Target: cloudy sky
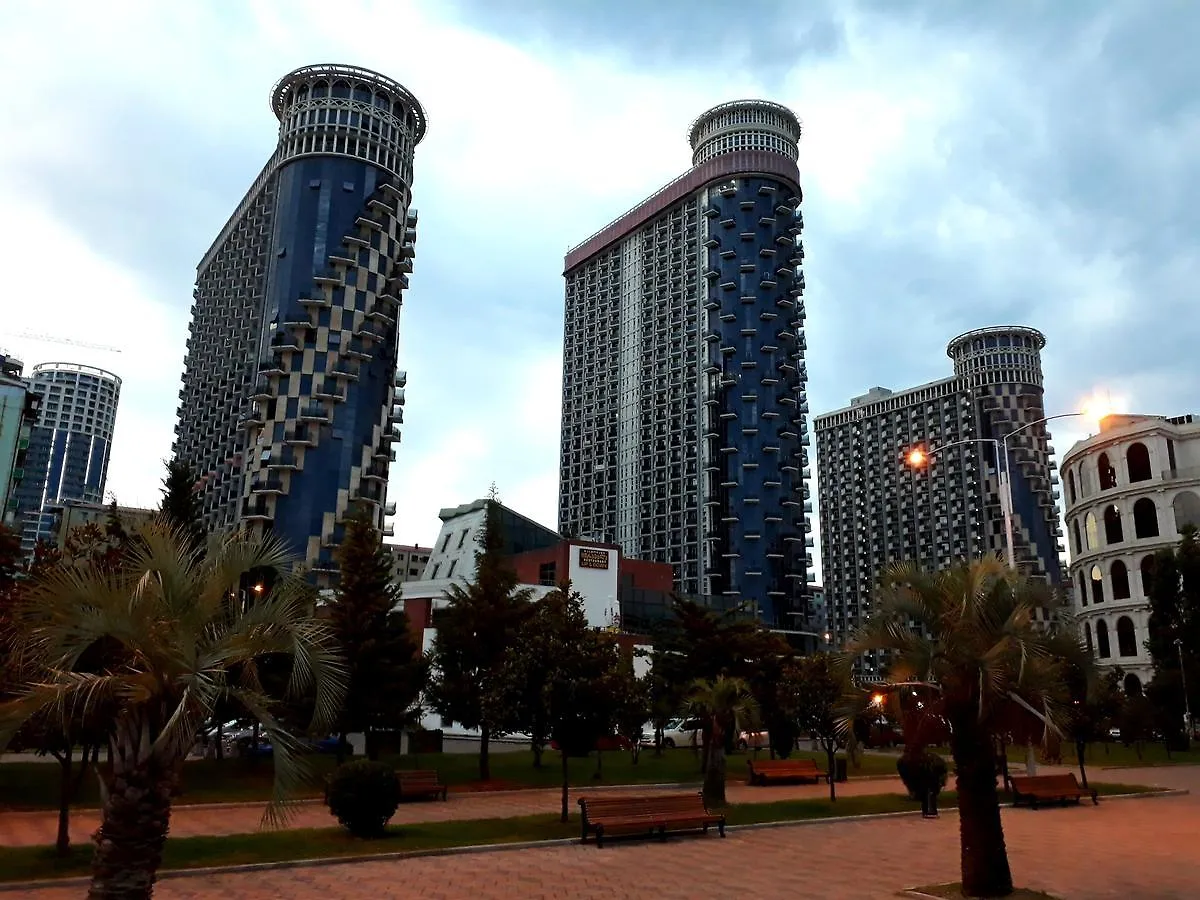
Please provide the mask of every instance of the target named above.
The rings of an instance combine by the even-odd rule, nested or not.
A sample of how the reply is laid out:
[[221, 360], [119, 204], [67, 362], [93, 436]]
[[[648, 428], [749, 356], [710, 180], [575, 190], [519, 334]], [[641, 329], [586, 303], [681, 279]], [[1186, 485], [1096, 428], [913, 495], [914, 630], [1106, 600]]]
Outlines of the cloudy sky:
[[[1200, 187], [1200, 6], [1187, 0], [1009, 0], [1002, 2], [695, 0], [381, 0], [377, 2], [108, 2], [0, 3], [0, 195], [1, 345], [27, 361], [71, 360], [109, 368], [125, 379], [108, 488], [125, 504], [155, 504], [162, 459], [169, 454], [195, 265], [273, 149], [276, 123], [266, 101], [274, 80], [299, 65], [331, 61], [367, 66], [404, 82], [424, 104], [431, 124], [417, 152], [414, 194], [420, 220], [416, 269], [402, 315], [402, 364], [409, 372], [405, 435], [389, 493], [399, 504], [395, 540], [430, 543], [438, 531], [437, 509], [480, 497], [495, 480], [504, 502], [550, 525], [556, 516], [563, 252], [688, 167], [689, 120], [716, 103], [751, 95], [785, 103], [801, 116], [811, 408], [825, 412], [875, 384], [899, 388], [950, 374], [946, 340], [976, 326], [1018, 322], [1044, 330], [1048, 412], [1069, 412], [1096, 389], [1127, 410], [1157, 413], [1197, 412]], [[121, 353], [34, 341], [24, 331], [120, 348]], [[1060, 455], [1086, 429], [1055, 428]]]

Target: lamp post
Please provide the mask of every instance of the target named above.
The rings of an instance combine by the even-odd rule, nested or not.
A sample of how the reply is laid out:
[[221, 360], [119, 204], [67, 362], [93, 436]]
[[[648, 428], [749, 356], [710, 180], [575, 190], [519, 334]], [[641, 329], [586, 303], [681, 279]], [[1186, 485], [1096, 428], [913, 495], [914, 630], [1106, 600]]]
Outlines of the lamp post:
[[910, 451], [906, 458], [909, 465], [914, 468], [919, 468], [925, 465], [928, 460], [945, 450], [958, 446], [977, 443], [989, 443], [996, 449], [1000, 500], [1004, 523], [1007, 564], [1010, 569], [1016, 569], [1015, 548], [1013, 534], [1013, 505], [1008, 448], [1009, 439], [1033, 426], [1057, 419], [1090, 415], [1083, 411], [1059, 414], [1045, 417], [1023, 424], [1007, 433], [1001, 438], [969, 438], [945, 444], [937, 448], [927, 450], [917, 447]]
[[1186, 676], [1184, 665], [1184, 659], [1182, 650], [1183, 644], [1182, 638], [1176, 638], [1174, 641], [1177, 651], [1180, 665], [1181, 683], [1185, 705], [1185, 718], [1187, 725], [1189, 741], [1193, 734], [1194, 730], [1187, 689]]

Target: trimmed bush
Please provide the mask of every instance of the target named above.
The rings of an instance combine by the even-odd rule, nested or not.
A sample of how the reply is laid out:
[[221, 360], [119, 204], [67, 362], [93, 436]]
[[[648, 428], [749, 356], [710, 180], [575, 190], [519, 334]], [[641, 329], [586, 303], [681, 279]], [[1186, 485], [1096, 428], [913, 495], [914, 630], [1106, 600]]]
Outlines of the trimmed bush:
[[350, 762], [340, 767], [327, 778], [325, 801], [332, 815], [356, 837], [376, 837], [383, 833], [388, 822], [398, 807], [400, 800], [399, 779], [391, 767], [382, 763], [363, 759]]
[[922, 799], [931, 788], [937, 794], [945, 787], [948, 777], [948, 768], [943, 756], [929, 751], [924, 751], [918, 754], [902, 755], [897, 762], [897, 771], [909, 793], [911, 799]]

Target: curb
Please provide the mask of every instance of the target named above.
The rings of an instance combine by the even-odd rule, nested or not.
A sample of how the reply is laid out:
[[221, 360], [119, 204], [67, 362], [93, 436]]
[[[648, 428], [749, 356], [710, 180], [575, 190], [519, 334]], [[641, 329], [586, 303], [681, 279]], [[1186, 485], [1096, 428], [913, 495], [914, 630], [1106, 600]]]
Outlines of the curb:
[[[280, 870], [308, 867], [323, 867], [366, 862], [393, 861], [417, 858], [465, 855], [579, 845], [576, 837], [546, 840], [488, 844], [383, 853], [193, 868], [161, 870], [157, 876], [157, 881], [225, 874]], [[751, 831], [778, 828], [834, 825], [839, 823], [915, 817], [921, 816], [921, 810], [904, 811], [754, 823], [726, 826], [726, 832]], [[66, 878], [0, 883], [0, 894], [24, 892], [43, 888], [87, 886], [91, 881], [89, 876], [75, 876]], [[1188, 789], [1164, 790], [1100, 796], [1104, 801], [1183, 796], [1191, 794]], [[958, 807], [944, 810], [947, 815], [957, 815]], [[1000, 809], [1014, 808], [1011, 803], [1001, 803]], [[912, 896], [928, 896], [920, 894], [908, 894]]]

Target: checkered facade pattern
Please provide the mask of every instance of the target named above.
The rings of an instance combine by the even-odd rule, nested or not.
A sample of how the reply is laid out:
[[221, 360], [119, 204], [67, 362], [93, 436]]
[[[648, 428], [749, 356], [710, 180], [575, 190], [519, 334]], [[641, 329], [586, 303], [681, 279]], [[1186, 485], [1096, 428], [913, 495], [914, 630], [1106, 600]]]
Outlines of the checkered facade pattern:
[[[840, 645], [870, 616], [870, 593], [886, 565], [907, 559], [932, 569], [1006, 550], [996, 445], [989, 443], [1045, 417], [1040, 352], [1046, 339], [1037, 331], [1019, 326], [970, 331], [950, 342], [947, 352], [954, 362], [955, 376], [899, 392], [876, 388], [852, 401], [849, 407], [816, 417], [822, 568], [827, 624], [833, 645]], [[1058, 478], [1046, 424], [1034, 424], [1008, 439], [1014, 509], [1014, 544], [1018, 567], [1055, 585], [1062, 584]], [[906, 463], [907, 452], [918, 446], [934, 452], [926, 467], [914, 468]]]
[[566, 255], [563, 409], [560, 460], [559, 527], [564, 533], [619, 545], [626, 556], [672, 564], [678, 591], [747, 602], [772, 628], [799, 629], [805, 627], [808, 556], [807, 417], [800, 191], [796, 163], [800, 124], [789, 110], [771, 102], [739, 101], [708, 110], [692, 126], [693, 168]]
[[211, 529], [242, 523], [253, 531], [270, 531], [288, 540], [320, 586], [334, 583], [337, 572], [332, 553], [342, 537], [343, 519], [353, 507], [363, 506], [386, 535], [385, 516], [395, 513], [385, 494], [403, 419], [405, 374], [397, 371], [398, 315], [413, 263], [417, 217], [410, 207], [413, 152], [424, 133], [424, 113], [414, 97], [391, 79], [360, 69], [320, 65], [297, 70], [280, 81], [273, 91], [273, 107], [280, 120], [280, 143], [274, 155], [199, 267], [175, 452], [196, 465], [206, 523]]

